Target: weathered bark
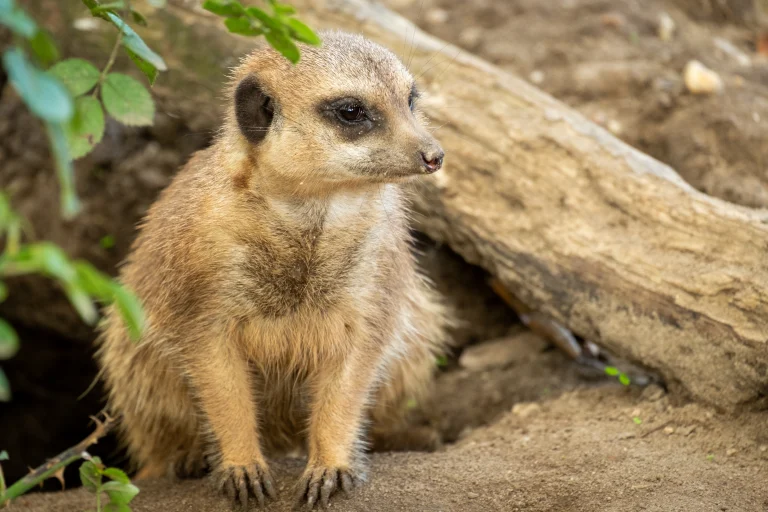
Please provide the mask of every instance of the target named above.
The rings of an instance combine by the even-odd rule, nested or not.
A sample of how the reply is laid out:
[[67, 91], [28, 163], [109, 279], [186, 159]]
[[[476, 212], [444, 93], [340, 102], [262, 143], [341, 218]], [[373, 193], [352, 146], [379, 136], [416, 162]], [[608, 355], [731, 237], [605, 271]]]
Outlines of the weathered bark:
[[[419, 227], [436, 240], [447, 242], [468, 261], [486, 267], [527, 303], [553, 316], [581, 335], [660, 372], [672, 384], [700, 399], [728, 409], [760, 403], [768, 382], [768, 213], [727, 204], [693, 190], [670, 168], [633, 149], [523, 81], [414, 29], [408, 22], [379, 5], [360, 0], [293, 0], [303, 19], [316, 28], [337, 27], [363, 33], [400, 53], [426, 91], [422, 104], [447, 152], [446, 168], [424, 184], [416, 204], [420, 212]], [[142, 34], [167, 60], [170, 68], [153, 89], [161, 111], [181, 119], [192, 133], [214, 129], [220, 114], [220, 90], [228, 67], [257, 42], [227, 34], [220, 21], [194, 7], [195, 2], [178, 1], [150, 18], [150, 28]], [[74, 2], [65, 8], [52, 0], [28, 0], [38, 13], [48, 13], [45, 22], [72, 53], [102, 59], [112, 38], [111, 31], [77, 32], [72, 29], [72, 17], [85, 15]], [[53, 237], [68, 240], [66, 226]], [[66, 8], [63, 16], [49, 14]]]

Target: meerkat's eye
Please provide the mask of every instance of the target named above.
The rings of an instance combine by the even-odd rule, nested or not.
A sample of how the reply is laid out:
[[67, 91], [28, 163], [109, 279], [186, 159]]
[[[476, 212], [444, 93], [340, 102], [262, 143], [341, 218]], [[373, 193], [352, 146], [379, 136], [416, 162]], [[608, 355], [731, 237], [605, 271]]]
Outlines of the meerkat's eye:
[[348, 104], [340, 107], [336, 110], [337, 115], [343, 122], [350, 123], [358, 123], [364, 121], [368, 118], [366, 111], [362, 106], [355, 104]]

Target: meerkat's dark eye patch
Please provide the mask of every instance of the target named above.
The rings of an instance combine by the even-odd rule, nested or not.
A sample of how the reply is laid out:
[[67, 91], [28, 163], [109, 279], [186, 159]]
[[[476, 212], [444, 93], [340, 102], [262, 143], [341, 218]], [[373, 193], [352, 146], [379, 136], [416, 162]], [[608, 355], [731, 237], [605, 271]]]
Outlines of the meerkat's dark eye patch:
[[266, 94], [255, 76], [251, 75], [241, 81], [238, 85], [235, 92], [235, 109], [236, 119], [241, 132], [248, 141], [254, 144], [261, 142], [266, 136], [274, 116], [274, 103], [272, 98]]
[[408, 105], [411, 111], [415, 110], [415, 103], [418, 98], [419, 98], [420, 94], [420, 93], [417, 88], [415, 83], [414, 83], [411, 88], [410, 94], [408, 100]]

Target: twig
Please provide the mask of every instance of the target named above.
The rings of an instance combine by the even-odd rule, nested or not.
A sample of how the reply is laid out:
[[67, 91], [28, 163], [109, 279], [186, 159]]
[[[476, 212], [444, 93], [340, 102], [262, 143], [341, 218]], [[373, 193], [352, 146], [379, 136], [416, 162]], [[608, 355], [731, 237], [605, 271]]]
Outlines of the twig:
[[17, 498], [25, 493], [71, 463], [83, 457], [85, 450], [107, 434], [115, 424], [115, 419], [103, 412], [105, 418], [101, 420], [96, 417], [90, 417], [96, 424], [95, 430], [81, 442], [57, 455], [10, 486], [0, 497], [0, 508], [8, 505], [13, 499]]

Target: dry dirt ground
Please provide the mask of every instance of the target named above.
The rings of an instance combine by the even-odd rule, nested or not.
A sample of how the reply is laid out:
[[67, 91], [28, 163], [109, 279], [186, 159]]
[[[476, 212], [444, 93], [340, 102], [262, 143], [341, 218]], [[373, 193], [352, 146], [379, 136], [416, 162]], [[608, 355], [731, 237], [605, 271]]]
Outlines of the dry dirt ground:
[[[592, 377], [532, 334], [518, 331], [500, 341], [480, 344], [467, 349], [458, 362], [440, 374], [437, 396], [429, 408], [429, 417], [451, 438], [459, 438], [436, 453], [397, 453], [373, 455], [369, 481], [350, 501], [338, 500], [332, 507], [340, 511], [560, 511], [564, 512], [623, 511], [768, 511], [768, 417], [760, 412], [731, 417], [701, 406], [675, 401], [655, 384], [642, 389]], [[140, 483], [142, 491], [134, 502], [136, 511], [181, 512], [228, 511], [226, 506], [203, 481], [167, 482]], [[32, 495], [16, 502], [12, 510], [78, 512], [94, 508], [93, 496], [82, 490]], [[281, 461], [274, 467], [282, 499], [269, 510], [289, 510], [293, 484], [302, 470], [300, 460]]]
[[[768, 414], [757, 412], [729, 416], [666, 394], [660, 386], [626, 387], [585, 370], [535, 337], [514, 327], [505, 341], [473, 345], [441, 372], [435, 403], [426, 404], [428, 419], [441, 429], [449, 443], [437, 453], [373, 454], [369, 481], [350, 501], [335, 501], [333, 510], [368, 511], [683, 511], [768, 511]], [[528, 79], [637, 147], [670, 164], [697, 188], [731, 201], [751, 206], [768, 206], [768, 63], [757, 51], [757, 24], [745, 1], [691, 0], [389, 0], [389, 4], [432, 33]], [[200, 482], [156, 482], [141, 483], [142, 491], [133, 504], [136, 511], [224, 511], [229, 509]], [[77, 512], [94, 509], [93, 497], [81, 490], [31, 495], [15, 503], [12, 510]], [[726, 85], [723, 94], [697, 97], [686, 92], [682, 79], [682, 69], [690, 59], [698, 59], [721, 75]], [[301, 470], [300, 461], [278, 461], [274, 469], [284, 498], [270, 510], [289, 510], [290, 488]], [[662, 12], [673, 18], [676, 28], [672, 41], [661, 41], [656, 33]]]
[[[675, 511], [688, 512], [768, 510], [768, 417], [760, 412], [731, 417], [701, 406], [674, 401], [658, 386], [627, 388], [614, 381], [586, 378], [579, 367], [529, 333], [517, 332], [503, 341], [480, 344], [468, 349], [454, 366], [441, 373], [438, 394], [429, 415], [449, 437], [459, 438], [436, 453], [373, 454], [370, 481], [349, 500], [337, 500], [331, 509], [342, 511], [497, 511]], [[134, 502], [136, 511], [171, 512], [228, 511], [226, 505], [203, 481], [169, 482], [140, 483], [142, 491]], [[35, 494], [16, 502], [12, 510], [74, 512], [93, 509], [93, 496], [82, 489], [59, 493]], [[302, 470], [300, 460], [279, 461], [274, 467], [282, 499], [269, 510], [289, 511], [293, 484]]]

